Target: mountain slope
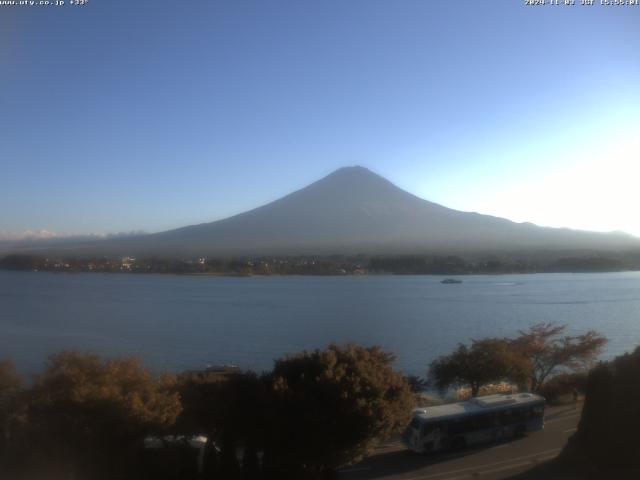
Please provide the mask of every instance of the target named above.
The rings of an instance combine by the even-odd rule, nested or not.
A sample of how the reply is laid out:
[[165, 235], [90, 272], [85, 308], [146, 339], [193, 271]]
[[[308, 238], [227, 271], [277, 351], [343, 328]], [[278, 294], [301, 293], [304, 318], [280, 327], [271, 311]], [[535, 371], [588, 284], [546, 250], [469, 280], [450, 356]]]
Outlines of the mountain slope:
[[456, 211], [417, 197], [400, 189], [385, 179], [362, 167], [345, 167], [302, 189], [261, 207], [220, 221], [190, 226], [160, 233], [70, 246], [72, 250], [88, 254], [165, 255], [177, 256], [248, 255], [272, 254], [276, 255], [374, 253], [406, 253], [444, 251], [533, 250], [545, 249], [566, 250], [602, 250], [640, 247], [640, 239], [622, 234], [608, 234], [538, 227], [532, 224], [520, 224], [492, 216]]

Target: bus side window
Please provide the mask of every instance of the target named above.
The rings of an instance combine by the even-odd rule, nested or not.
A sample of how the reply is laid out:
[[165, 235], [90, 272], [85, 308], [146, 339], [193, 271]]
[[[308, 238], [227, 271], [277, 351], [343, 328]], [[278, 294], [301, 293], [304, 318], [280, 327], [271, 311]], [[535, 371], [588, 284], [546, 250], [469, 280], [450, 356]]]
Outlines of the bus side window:
[[513, 423], [514, 418], [513, 420], [512, 410], [504, 410], [499, 413], [499, 424], [502, 425], [509, 425], [509, 424]]
[[443, 429], [443, 424], [442, 422], [432, 423], [431, 426], [430, 431], [433, 432], [442, 433]]
[[480, 418], [469, 417], [463, 421], [463, 425], [464, 431], [472, 431], [478, 428], [478, 424], [480, 420]]
[[465, 420], [461, 419], [453, 419], [449, 425], [449, 432], [453, 434], [463, 433], [465, 430], [467, 426]]
[[525, 421], [529, 418], [530, 414], [529, 409], [525, 408], [520, 408], [513, 411], [513, 421], [516, 422], [520, 422]]
[[496, 414], [494, 413], [488, 413], [482, 420], [482, 428], [490, 428], [495, 427], [496, 423]]
[[478, 416], [477, 423], [477, 427], [480, 429], [484, 429], [493, 427], [495, 424], [495, 415], [493, 414], [486, 414], [479, 417]]
[[517, 423], [519, 422], [526, 421], [527, 417], [528, 417], [528, 413], [527, 409], [517, 408], [519, 409], [513, 409], [511, 412], [511, 423]]

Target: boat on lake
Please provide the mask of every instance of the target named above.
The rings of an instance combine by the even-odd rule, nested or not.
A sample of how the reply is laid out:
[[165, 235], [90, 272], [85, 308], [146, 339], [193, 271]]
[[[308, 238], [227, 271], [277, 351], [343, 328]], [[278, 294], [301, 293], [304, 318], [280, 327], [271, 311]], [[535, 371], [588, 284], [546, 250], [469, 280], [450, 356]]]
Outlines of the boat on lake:
[[462, 280], [452, 278], [448, 278], [441, 281], [442, 284], [458, 284], [462, 283]]

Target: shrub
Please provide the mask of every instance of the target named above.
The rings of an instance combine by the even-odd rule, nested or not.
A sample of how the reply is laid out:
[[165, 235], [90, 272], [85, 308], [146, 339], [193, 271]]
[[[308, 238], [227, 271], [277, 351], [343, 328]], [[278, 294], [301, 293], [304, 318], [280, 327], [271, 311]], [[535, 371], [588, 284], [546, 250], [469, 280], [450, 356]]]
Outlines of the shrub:
[[585, 395], [588, 372], [583, 371], [581, 372], [569, 373], [557, 375], [553, 377], [541, 386], [539, 393], [546, 398], [548, 404], [556, 404], [571, 403], [575, 401], [578, 395]]

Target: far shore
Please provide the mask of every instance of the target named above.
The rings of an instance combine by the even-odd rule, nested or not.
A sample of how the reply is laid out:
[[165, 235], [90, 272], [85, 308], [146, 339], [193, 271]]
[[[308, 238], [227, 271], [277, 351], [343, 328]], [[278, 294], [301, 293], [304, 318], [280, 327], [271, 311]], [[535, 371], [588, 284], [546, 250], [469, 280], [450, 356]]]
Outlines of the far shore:
[[144, 272], [136, 271], [102, 271], [80, 270], [32, 270], [0, 269], [1, 272], [48, 273], [71, 274], [110, 274], [117, 275], [121, 274], [136, 275], [190, 276], [195, 277], [218, 277], [233, 278], [266, 277], [350, 277], [413, 276], [436, 277], [443, 279], [449, 278], [487, 276], [526, 275], [553, 274], [595, 274], [628, 273], [640, 272], [640, 269], [616, 270], [572, 271], [516, 271], [494, 272], [474, 272], [445, 274], [431, 273], [380, 272], [350, 273], [245, 273], [223, 272], [177, 272], [165, 271], [161, 272], [149, 271]]

